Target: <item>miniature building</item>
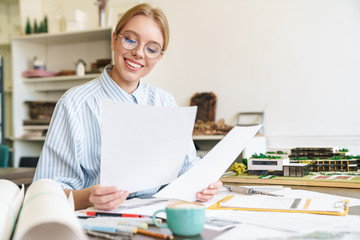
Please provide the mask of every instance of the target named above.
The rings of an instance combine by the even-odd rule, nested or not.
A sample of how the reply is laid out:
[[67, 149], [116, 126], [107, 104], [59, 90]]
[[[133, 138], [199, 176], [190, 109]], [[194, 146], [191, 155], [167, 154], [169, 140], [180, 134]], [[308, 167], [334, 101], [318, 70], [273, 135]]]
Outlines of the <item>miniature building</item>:
[[334, 153], [333, 148], [293, 148], [295, 149], [291, 149], [291, 153], [290, 157], [291, 159], [294, 158], [307, 157], [307, 159], [312, 159], [317, 158], [322, 159], [326, 159], [333, 156], [338, 155]]
[[249, 175], [267, 175], [271, 174], [273, 175], [282, 176], [283, 174], [283, 165], [285, 164], [289, 164], [289, 159], [277, 158], [271, 158], [273, 159], [267, 158], [249, 158], [248, 161], [248, 167], [247, 165]]
[[303, 177], [309, 174], [309, 164], [307, 163], [290, 163], [283, 166], [283, 176], [288, 177]]
[[310, 167], [310, 171], [314, 172], [327, 171], [337, 171], [342, 172], [357, 171], [357, 159], [341, 159], [337, 160], [328, 159], [324, 160], [312, 160]]

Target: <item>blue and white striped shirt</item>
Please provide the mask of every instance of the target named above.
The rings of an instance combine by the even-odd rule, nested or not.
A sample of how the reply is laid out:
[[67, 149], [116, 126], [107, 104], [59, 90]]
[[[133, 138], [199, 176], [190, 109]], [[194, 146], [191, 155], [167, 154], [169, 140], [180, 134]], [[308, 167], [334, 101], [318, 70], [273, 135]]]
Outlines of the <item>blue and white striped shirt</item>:
[[[100, 175], [101, 143], [101, 137], [100, 132], [102, 121], [101, 114], [103, 101], [108, 100], [154, 106], [162, 106], [177, 107], [176, 102], [172, 95], [163, 90], [141, 82], [135, 91], [130, 95], [117, 85], [110, 77], [108, 73], [113, 66], [107, 66], [101, 75], [97, 78], [86, 83], [68, 90], [59, 100], [55, 108], [44, 145], [42, 150], [33, 181], [43, 178], [48, 178], [53, 179], [61, 184], [64, 189], [71, 189], [76, 190], [86, 188], [99, 183]], [[182, 167], [179, 173], [181, 175], [194, 165], [199, 158], [196, 157], [196, 151], [193, 142], [191, 141]], [[150, 194], [154, 194], [161, 186], [138, 192], [132, 195], [132, 197]]]

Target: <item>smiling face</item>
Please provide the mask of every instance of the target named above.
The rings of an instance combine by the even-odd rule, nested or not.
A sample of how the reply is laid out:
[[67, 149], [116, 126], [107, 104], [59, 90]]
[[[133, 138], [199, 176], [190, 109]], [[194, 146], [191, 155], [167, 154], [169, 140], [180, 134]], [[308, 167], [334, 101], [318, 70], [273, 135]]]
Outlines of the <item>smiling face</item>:
[[158, 44], [162, 49], [164, 42], [164, 38], [158, 23], [153, 20], [153, 18], [142, 15], [136, 15], [128, 20], [124, 27], [121, 29], [120, 34], [123, 36], [132, 36], [138, 39], [138, 46], [132, 50], [125, 49], [122, 45], [122, 37], [117, 35], [115, 30], [112, 37], [112, 49], [114, 53], [114, 60], [115, 64], [110, 73], [111, 78], [123, 89], [130, 94], [137, 88], [140, 79], [148, 74], [163, 56], [161, 54], [158, 58], [152, 59], [145, 56], [144, 47], [147, 44]]

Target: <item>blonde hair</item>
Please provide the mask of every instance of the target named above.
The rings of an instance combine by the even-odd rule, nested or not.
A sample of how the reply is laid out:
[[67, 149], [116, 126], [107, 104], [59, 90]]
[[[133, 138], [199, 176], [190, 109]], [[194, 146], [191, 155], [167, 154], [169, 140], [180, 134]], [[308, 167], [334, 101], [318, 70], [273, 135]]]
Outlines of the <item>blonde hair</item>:
[[162, 50], [166, 51], [169, 41], [169, 27], [167, 19], [164, 13], [161, 9], [152, 7], [152, 6], [146, 3], [144, 3], [135, 6], [128, 10], [121, 18], [118, 22], [115, 29], [116, 34], [120, 34], [120, 32], [127, 22], [133, 17], [137, 15], [143, 15], [148, 17], [152, 17], [158, 24], [160, 28], [163, 35], [164, 40], [164, 44]]

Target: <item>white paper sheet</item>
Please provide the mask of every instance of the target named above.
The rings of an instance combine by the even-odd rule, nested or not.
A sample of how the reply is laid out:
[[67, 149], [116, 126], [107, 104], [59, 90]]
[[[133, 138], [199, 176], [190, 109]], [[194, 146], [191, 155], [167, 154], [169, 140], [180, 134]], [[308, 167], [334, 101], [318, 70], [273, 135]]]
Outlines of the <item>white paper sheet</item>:
[[0, 239], [10, 239], [11, 234], [15, 224], [24, 196], [24, 186], [20, 189], [16, 184], [8, 180], [0, 179]]
[[196, 165], [156, 194], [154, 195], [155, 197], [179, 199], [189, 201], [196, 201], [196, 192], [200, 191], [205, 188], [211, 183], [216, 182], [236, 158], [242, 152], [246, 145], [262, 126], [261, 124], [257, 126], [249, 127], [235, 127], [202, 159], [198, 161]]
[[21, 212], [18, 219], [13, 239], [18, 240], [22, 239], [33, 240], [43, 239], [60, 240], [66, 239], [69, 240], [82, 240], [87, 238], [84, 234], [80, 225], [75, 215], [63, 190], [59, 184], [52, 180], [48, 179], [40, 179], [30, 185], [26, 192]]
[[132, 104], [126, 104], [118, 102], [103, 102], [103, 109], [101, 160], [100, 184], [106, 186], [116, 186], [120, 189], [128, 190], [129, 192], [133, 192], [163, 185], [173, 181], [178, 175], [191, 142], [192, 134], [196, 111], [196, 107], [183, 107], [175, 108], [165, 107], [147, 106]]
[[[350, 226], [350, 223], [354, 223], [351, 226], [355, 225], [360, 226], [360, 216], [347, 215], [345, 216], [338, 216], [317, 214], [303, 213], [279, 212], [246, 211], [234, 210], [207, 210], [207, 217], [224, 218], [235, 220], [240, 222], [259, 226], [264, 228], [264, 233], [266, 233], [266, 229], [271, 229], [294, 233], [305, 234], [317, 231], [336, 231], [340, 232], [339, 226]], [[344, 199], [349, 199], [346, 197], [320, 193], [311, 191], [301, 190], [292, 190], [288, 188], [284, 188], [284, 190], [280, 190], [276, 193], [280, 192], [286, 197], [293, 197], [298, 196], [305, 197], [315, 197], [321, 199], [336, 200], [346, 198]], [[205, 205], [209, 206], [229, 195], [230, 194], [222, 192], [215, 196], [215, 199]], [[350, 228], [349, 231], [360, 231], [360, 228]], [[233, 194], [236, 196], [245, 196], [238, 194]], [[350, 204], [353, 199], [350, 198]]]
[[227, 201], [221, 202], [220, 204], [222, 207], [237, 208], [258, 209], [271, 210], [308, 211], [318, 211], [340, 213], [344, 213], [344, 203], [343, 199], [339, 200], [335, 200], [324, 198], [311, 198], [303, 197], [299, 198], [281, 197], [257, 196], [235, 196]]

